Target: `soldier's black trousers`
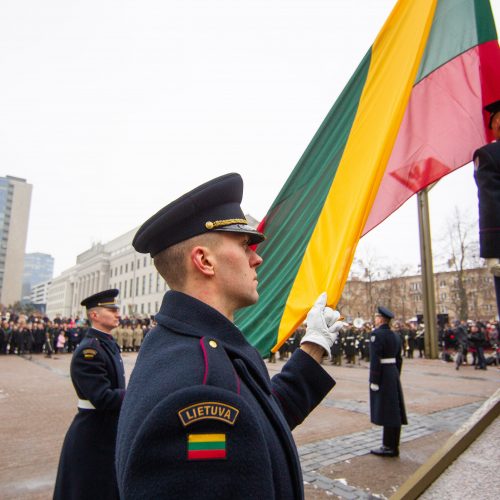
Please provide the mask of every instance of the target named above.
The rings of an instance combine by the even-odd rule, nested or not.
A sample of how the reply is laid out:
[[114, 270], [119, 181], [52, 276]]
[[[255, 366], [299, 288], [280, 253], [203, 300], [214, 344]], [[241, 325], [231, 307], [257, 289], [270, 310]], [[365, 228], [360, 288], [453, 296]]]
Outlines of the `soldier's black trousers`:
[[401, 427], [389, 427], [383, 426], [383, 445], [390, 448], [394, 450], [398, 450], [399, 446]]

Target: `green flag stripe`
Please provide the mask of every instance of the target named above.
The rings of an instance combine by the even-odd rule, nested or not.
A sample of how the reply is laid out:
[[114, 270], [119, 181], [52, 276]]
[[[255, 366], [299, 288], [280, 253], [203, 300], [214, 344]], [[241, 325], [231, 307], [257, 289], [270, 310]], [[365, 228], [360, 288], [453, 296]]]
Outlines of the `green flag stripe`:
[[341, 158], [356, 114], [370, 64], [371, 49], [365, 56], [341, 95], [328, 114], [273, 204], [266, 218], [265, 233], [269, 238], [258, 246], [258, 251], [265, 261], [259, 268], [259, 325], [254, 325], [252, 307], [239, 311], [235, 318], [236, 323], [245, 334], [249, 333], [246, 338], [265, 356], [276, 342], [276, 336], [286, 301], [303, 258], [308, 243], [328, 194]]
[[424, 55], [415, 81], [417, 83], [426, 77], [432, 72], [447, 62], [475, 46], [492, 40], [496, 40], [497, 36], [489, 0], [476, 0], [472, 2], [468, 0], [439, 0], [436, 9], [431, 30]]
[[201, 450], [221, 450], [225, 449], [225, 442], [196, 442], [194, 443], [189, 443], [188, 446], [188, 450], [190, 451]]

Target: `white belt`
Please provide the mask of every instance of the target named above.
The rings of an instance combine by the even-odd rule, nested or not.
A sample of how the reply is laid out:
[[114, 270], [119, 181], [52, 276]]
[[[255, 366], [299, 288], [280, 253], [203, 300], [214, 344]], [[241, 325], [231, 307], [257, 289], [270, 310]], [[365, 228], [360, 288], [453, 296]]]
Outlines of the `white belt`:
[[87, 409], [91, 410], [96, 409], [94, 405], [88, 400], [86, 400], [78, 399], [78, 403], [77, 407], [81, 409]]
[[395, 364], [396, 362], [396, 358], [381, 358], [380, 362], [382, 363], [380, 364]]

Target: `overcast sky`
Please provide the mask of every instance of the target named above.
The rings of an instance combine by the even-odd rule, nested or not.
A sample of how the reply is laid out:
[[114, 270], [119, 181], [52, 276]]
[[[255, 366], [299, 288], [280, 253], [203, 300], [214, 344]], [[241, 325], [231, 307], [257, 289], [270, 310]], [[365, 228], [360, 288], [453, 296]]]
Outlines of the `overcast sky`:
[[[83, 0], [3, 0], [0, 5], [0, 174], [25, 178], [33, 187], [27, 252], [46, 252], [55, 258], [55, 275], [75, 264], [76, 256], [96, 242], [106, 242], [134, 228], [175, 197], [211, 178], [234, 170], [242, 174], [245, 182], [243, 209], [258, 219], [262, 218], [347, 81], [374, 40], [396, 1], [392, 0], [256, 0], [248, 1], [226, 0]], [[360, 242], [359, 252], [368, 249], [393, 262], [417, 264], [419, 260], [416, 202], [414, 198]], [[456, 204], [472, 214], [477, 214], [477, 195], [470, 164], [439, 183], [431, 193], [432, 232], [441, 231]], [[491, 1], [497, 21], [500, 17], [500, 0]]]

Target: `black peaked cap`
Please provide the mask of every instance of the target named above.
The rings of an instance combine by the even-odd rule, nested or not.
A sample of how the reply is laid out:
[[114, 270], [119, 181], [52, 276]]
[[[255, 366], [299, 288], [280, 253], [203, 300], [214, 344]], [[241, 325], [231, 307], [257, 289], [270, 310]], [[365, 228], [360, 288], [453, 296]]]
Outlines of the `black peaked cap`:
[[388, 319], [390, 319], [394, 318], [394, 313], [388, 309], [382, 306], [379, 306], [377, 309], [378, 313]]
[[251, 244], [256, 244], [266, 239], [264, 235], [248, 225], [240, 205], [243, 193], [243, 181], [240, 175], [236, 173], [230, 173], [211, 180], [186, 193], [163, 208], [143, 223], [135, 235], [132, 244], [136, 251], [142, 253], [149, 253], [153, 257], [166, 248], [200, 234], [216, 231], [223, 231], [249, 234]]
[[500, 111], [500, 99], [496, 101], [491, 103], [485, 106], [484, 109], [485, 111], [490, 113], [489, 126], [490, 130], [492, 127], [492, 120], [495, 114]]
[[96, 307], [105, 307], [110, 308], [119, 309], [119, 305], [116, 300], [119, 293], [119, 289], [111, 289], [102, 291], [92, 295], [84, 299], [80, 304], [88, 309]]

